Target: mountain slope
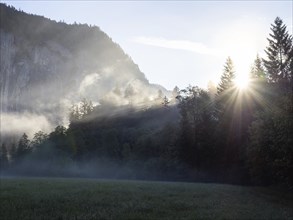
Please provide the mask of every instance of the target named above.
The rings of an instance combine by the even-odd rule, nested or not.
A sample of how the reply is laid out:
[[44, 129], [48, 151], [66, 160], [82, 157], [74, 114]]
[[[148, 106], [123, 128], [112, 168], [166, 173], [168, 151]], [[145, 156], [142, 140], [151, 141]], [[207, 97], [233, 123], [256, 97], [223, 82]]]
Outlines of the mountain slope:
[[129, 56], [125, 54], [118, 44], [114, 43], [108, 36], [97, 27], [84, 24], [77, 24], [69, 25], [62, 22], [56, 22], [40, 16], [26, 14], [4, 4], [0, 4], [1, 19], [0, 34], [1, 55], [0, 88], [2, 122], [2, 128], [8, 128], [5, 124], [8, 115], [17, 113], [44, 116], [50, 125], [63, 123], [69, 107], [83, 98], [87, 98], [95, 103], [110, 103], [116, 105], [140, 105], [156, 98], [160, 88], [165, 94], [169, 92], [161, 87], [150, 83]]

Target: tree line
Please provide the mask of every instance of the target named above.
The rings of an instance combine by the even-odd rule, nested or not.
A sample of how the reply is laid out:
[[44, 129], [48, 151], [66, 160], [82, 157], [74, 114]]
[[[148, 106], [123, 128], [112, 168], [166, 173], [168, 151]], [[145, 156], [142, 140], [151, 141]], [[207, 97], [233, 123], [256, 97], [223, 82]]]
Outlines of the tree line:
[[[257, 55], [250, 72], [250, 84], [248, 88], [241, 90], [235, 84], [235, 72], [232, 59], [228, 57], [225, 63], [219, 84], [217, 86], [210, 84], [208, 90], [193, 86], [180, 90], [176, 87], [173, 92], [174, 97], [171, 101], [161, 95], [161, 106], [138, 110], [130, 106], [115, 112], [113, 106], [101, 105], [94, 107], [92, 103], [85, 99], [78, 105], [73, 105], [69, 115], [70, 121], [69, 127], [58, 126], [49, 135], [38, 131], [30, 141], [25, 133], [18, 142], [8, 147], [2, 143], [1, 152], [1, 171], [6, 172], [25, 172], [31, 174], [60, 175], [64, 174], [61, 168], [74, 166], [79, 167], [90, 164], [78, 175], [83, 175], [91, 168], [93, 172], [87, 175], [95, 175], [95, 170], [102, 166], [101, 161], [111, 161], [111, 166], [116, 168], [105, 171], [104, 175], [122, 170], [119, 176], [127, 178], [146, 178], [176, 180], [205, 181], [212, 181], [261, 185], [282, 184], [293, 187], [293, 83], [292, 79], [293, 63], [293, 52], [292, 39], [281, 19], [277, 17], [271, 27], [271, 32], [268, 39], [268, 46], [265, 50], [266, 58], [262, 59]], [[108, 116], [101, 112], [112, 113]]]

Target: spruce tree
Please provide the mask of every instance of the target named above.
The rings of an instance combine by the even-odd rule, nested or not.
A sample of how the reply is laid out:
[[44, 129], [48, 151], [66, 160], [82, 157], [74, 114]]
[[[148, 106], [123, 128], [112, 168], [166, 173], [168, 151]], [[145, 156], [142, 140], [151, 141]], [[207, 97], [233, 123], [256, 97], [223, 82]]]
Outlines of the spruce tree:
[[265, 79], [266, 77], [265, 71], [264, 68], [262, 59], [260, 58], [258, 54], [257, 53], [256, 60], [255, 58], [254, 63], [251, 69], [250, 76], [251, 79]]
[[252, 94], [250, 96], [246, 97], [246, 101], [250, 102], [251, 109], [253, 109], [253, 106], [256, 107], [256, 105], [260, 105], [256, 102], [255, 98], [255, 94], [257, 94], [258, 97], [261, 97], [266, 89], [267, 85], [267, 77], [263, 63], [262, 59], [260, 58], [258, 54], [257, 55], [251, 68], [249, 80], [250, 80], [249, 85], [250, 92], [252, 92]]
[[286, 29], [286, 26], [281, 19], [277, 17], [274, 22], [271, 26], [271, 31], [270, 38], [266, 38], [269, 42], [269, 46], [267, 47], [265, 51], [267, 55], [267, 59], [263, 59], [264, 65], [266, 69], [270, 82], [284, 82], [288, 85], [292, 79], [293, 55], [292, 40], [292, 36], [289, 35]]
[[228, 57], [225, 64], [223, 73], [221, 77], [221, 80], [217, 88], [217, 92], [218, 96], [222, 95], [223, 93], [227, 92], [232, 89], [233, 89], [234, 85], [235, 76], [235, 72], [233, 63], [230, 57]]
[[20, 139], [18, 143], [18, 145], [16, 153], [16, 157], [17, 161], [19, 161], [23, 159], [25, 155], [30, 152], [30, 142], [27, 135], [26, 134], [25, 132]]
[[241, 132], [240, 127], [241, 121], [241, 111], [239, 103], [239, 99], [235, 85], [235, 72], [233, 62], [229, 56], [224, 66], [224, 70], [222, 74], [220, 83], [219, 83], [217, 88], [216, 105], [216, 117], [217, 125], [215, 135], [217, 149], [219, 158], [221, 163], [225, 168], [234, 166], [239, 160], [239, 156], [240, 138]]
[[230, 57], [228, 57], [224, 66], [224, 70], [222, 74], [220, 82], [217, 87], [216, 102], [216, 112], [219, 118], [222, 113], [224, 113], [226, 107], [232, 103], [228, 103], [231, 99], [231, 97], [235, 91], [235, 87], [234, 83], [235, 77], [235, 72], [233, 63]]

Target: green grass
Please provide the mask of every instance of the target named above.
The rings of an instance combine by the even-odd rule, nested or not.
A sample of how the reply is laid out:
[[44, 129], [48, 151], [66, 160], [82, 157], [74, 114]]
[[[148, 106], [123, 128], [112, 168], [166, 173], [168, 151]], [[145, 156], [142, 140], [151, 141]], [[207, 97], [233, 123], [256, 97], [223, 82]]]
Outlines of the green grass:
[[218, 184], [184, 183], [162, 182], [127, 181], [102, 180], [86, 179], [30, 178], [18, 179], [6, 178], [1, 180], [0, 188], [1, 192], [0, 197], [0, 220], [27, 219], [119, 219], [211, 219], [293, 219], [293, 203], [292, 194], [281, 193], [275, 190], [257, 187], [248, 187]]

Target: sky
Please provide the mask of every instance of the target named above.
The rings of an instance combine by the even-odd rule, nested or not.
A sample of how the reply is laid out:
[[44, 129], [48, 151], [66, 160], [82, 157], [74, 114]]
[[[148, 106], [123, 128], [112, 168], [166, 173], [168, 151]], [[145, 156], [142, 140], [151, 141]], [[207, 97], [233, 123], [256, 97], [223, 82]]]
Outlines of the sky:
[[226, 60], [229, 55], [234, 63], [236, 71], [239, 77], [243, 76], [248, 73], [257, 53], [262, 57], [265, 57], [264, 49], [268, 45], [267, 38], [270, 32], [270, 27], [278, 15], [287, 26], [288, 33], [292, 34], [293, 6], [293, 1], [191, 1], [5, 1], [1, 1], [25, 12], [44, 16], [53, 20], [69, 23], [85, 23], [98, 26], [116, 42], [133, 60], [151, 83], [159, 84], [170, 90], [177, 86], [182, 89], [190, 85], [206, 88], [209, 80], [218, 83]]

